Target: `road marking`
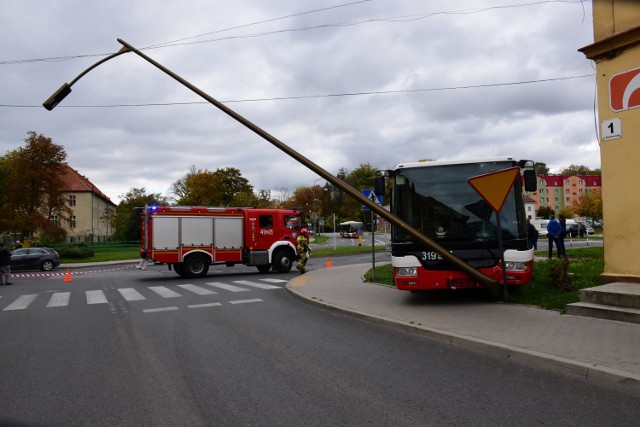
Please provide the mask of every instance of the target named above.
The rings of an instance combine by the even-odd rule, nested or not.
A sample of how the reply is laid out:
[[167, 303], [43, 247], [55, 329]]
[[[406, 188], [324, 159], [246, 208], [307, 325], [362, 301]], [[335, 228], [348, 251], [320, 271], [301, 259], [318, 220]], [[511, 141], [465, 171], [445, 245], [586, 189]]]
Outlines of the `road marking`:
[[243, 280], [241, 281], [234, 281], [233, 283], [249, 286], [261, 289], [282, 289], [282, 287], [266, 284], [255, 282]]
[[263, 279], [259, 279], [259, 280], [271, 283], [286, 283], [287, 281], [287, 280], [271, 278], [267, 278]]
[[206, 285], [225, 290], [233, 292], [240, 292], [249, 291], [249, 289], [239, 287], [219, 282], [209, 282], [211, 283], [206, 283]]
[[145, 309], [144, 308], [143, 313], [150, 313], [159, 312], [172, 311], [179, 310], [179, 308], [174, 306], [170, 306], [172, 307], [168, 307], [149, 309]]
[[119, 288], [118, 291], [126, 301], [130, 302], [135, 301], [146, 300], [146, 298], [136, 290], [133, 288]]
[[150, 287], [148, 288], [162, 297], [165, 298], [171, 298], [182, 297], [182, 295], [174, 291], [163, 286], [155, 286], [154, 287]]
[[55, 307], [68, 306], [70, 298], [70, 292], [60, 292], [58, 293], [53, 293], [46, 307], [48, 308], [51, 307]]
[[198, 295], [209, 295], [214, 294], [217, 292], [194, 285], [190, 284], [185, 284], [183, 285], [177, 285], [181, 288], [189, 291], [194, 293]]
[[244, 304], [249, 303], [262, 302], [262, 300], [260, 299], [250, 299], [246, 300], [243, 300], [229, 301], [229, 303], [234, 304]]
[[292, 281], [291, 284], [292, 287], [296, 288], [303, 287], [305, 283], [309, 278], [308, 274], [303, 276], [300, 276]]
[[95, 290], [91, 291], [86, 291], [87, 304], [97, 304], [106, 303], [108, 302], [105, 295], [104, 295], [103, 291], [99, 290]]
[[216, 303], [195, 304], [196, 305], [187, 305], [188, 308], [202, 308], [209, 307], [220, 306], [223, 304], [219, 303], [215, 302]]
[[27, 295], [22, 295], [16, 299], [13, 303], [6, 307], [3, 311], [15, 310], [19, 310], [26, 309], [38, 296], [38, 294], [29, 294]]

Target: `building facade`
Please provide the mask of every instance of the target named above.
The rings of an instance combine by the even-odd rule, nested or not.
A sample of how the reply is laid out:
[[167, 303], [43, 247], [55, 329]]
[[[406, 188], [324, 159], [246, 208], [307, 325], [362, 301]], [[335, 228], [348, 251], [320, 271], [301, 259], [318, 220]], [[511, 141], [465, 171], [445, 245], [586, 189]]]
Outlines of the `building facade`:
[[582, 195], [592, 191], [601, 191], [602, 185], [602, 176], [594, 175], [566, 176], [560, 175], [538, 175], [538, 190], [534, 193], [528, 192], [524, 194], [535, 202], [535, 211], [542, 207], [548, 207], [554, 210], [556, 213], [563, 209], [572, 209], [579, 202]]
[[640, 263], [637, 258], [640, 253], [640, 221], [636, 220], [640, 207], [640, 194], [631, 187], [640, 181], [640, 167], [634, 163], [640, 159], [640, 72], [640, 2], [628, 0], [593, 0], [594, 43], [579, 50], [595, 62], [596, 72], [600, 151], [601, 155], [603, 214], [605, 223], [604, 242], [605, 265], [602, 277], [604, 282], [620, 281], [640, 282]]
[[63, 180], [64, 184], [63, 190], [68, 200], [68, 205], [71, 211], [69, 218], [63, 219], [54, 214], [51, 219], [54, 223], [67, 231], [67, 240], [71, 243], [87, 242], [92, 243], [103, 242], [109, 240], [114, 231], [110, 224], [110, 220], [115, 213], [116, 205], [84, 176], [66, 164]]

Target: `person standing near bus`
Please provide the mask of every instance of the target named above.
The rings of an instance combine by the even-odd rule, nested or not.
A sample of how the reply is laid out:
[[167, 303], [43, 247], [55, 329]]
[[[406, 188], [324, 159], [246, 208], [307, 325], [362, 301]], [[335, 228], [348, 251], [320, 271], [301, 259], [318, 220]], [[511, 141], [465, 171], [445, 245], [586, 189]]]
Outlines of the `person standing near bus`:
[[560, 237], [558, 241], [559, 245], [558, 254], [559, 257], [562, 257], [566, 255], [565, 246], [565, 239], [567, 234], [566, 219], [561, 213], [559, 216], [559, 222], [561, 226], [562, 230]]
[[553, 246], [555, 242], [557, 252], [559, 257], [561, 256], [564, 250], [564, 246], [561, 241], [562, 227], [559, 221], [555, 219], [555, 216], [551, 216], [550, 222], [548, 220], [547, 226], [549, 253], [549, 259], [553, 258], [552, 257], [553, 251]]

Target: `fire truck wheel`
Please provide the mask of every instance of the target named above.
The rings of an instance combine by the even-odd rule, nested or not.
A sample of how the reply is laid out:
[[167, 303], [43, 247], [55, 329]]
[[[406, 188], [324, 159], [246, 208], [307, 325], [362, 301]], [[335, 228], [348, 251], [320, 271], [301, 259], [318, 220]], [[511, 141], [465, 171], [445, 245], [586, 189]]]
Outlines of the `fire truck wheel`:
[[281, 250], [274, 254], [273, 261], [273, 266], [276, 271], [280, 273], [286, 273], [290, 271], [292, 267], [294, 255], [292, 251]]
[[183, 263], [184, 272], [186, 277], [194, 278], [197, 277], [203, 277], [207, 274], [209, 266], [208, 260], [202, 255], [195, 254], [187, 257]]
[[183, 277], [185, 277], [185, 273], [183, 264], [181, 263], [175, 263], [172, 265], [175, 272], [179, 275]]
[[257, 268], [258, 269], [260, 273], [267, 273], [270, 271], [271, 267], [270, 263], [265, 265], [258, 265]]

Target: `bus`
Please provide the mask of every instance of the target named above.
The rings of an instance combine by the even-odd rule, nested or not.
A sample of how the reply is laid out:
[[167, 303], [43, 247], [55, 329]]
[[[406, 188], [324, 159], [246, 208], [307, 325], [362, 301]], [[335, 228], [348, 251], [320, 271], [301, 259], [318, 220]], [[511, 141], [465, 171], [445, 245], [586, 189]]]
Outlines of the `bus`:
[[340, 236], [344, 238], [356, 238], [361, 235], [362, 235], [363, 231], [363, 223], [354, 221], [348, 221], [339, 224]]
[[[447, 162], [442, 161], [407, 163], [400, 164], [388, 172], [392, 188], [391, 212], [468, 264], [499, 283], [503, 283], [502, 264], [498, 241], [498, 231], [502, 234], [507, 285], [527, 285], [531, 280], [534, 253], [528, 246], [522, 183], [526, 182], [526, 191], [535, 191], [536, 179], [532, 161], [519, 161], [506, 157], [479, 160]], [[391, 239], [391, 250], [394, 281], [399, 290], [414, 290], [458, 289], [482, 287], [479, 282], [457, 269], [430, 248], [425, 247], [398, 226], [392, 226]], [[510, 191], [500, 212], [500, 232], [497, 228], [496, 213], [468, 182], [470, 178], [514, 167], [520, 165], [523, 178], [517, 179]]]

